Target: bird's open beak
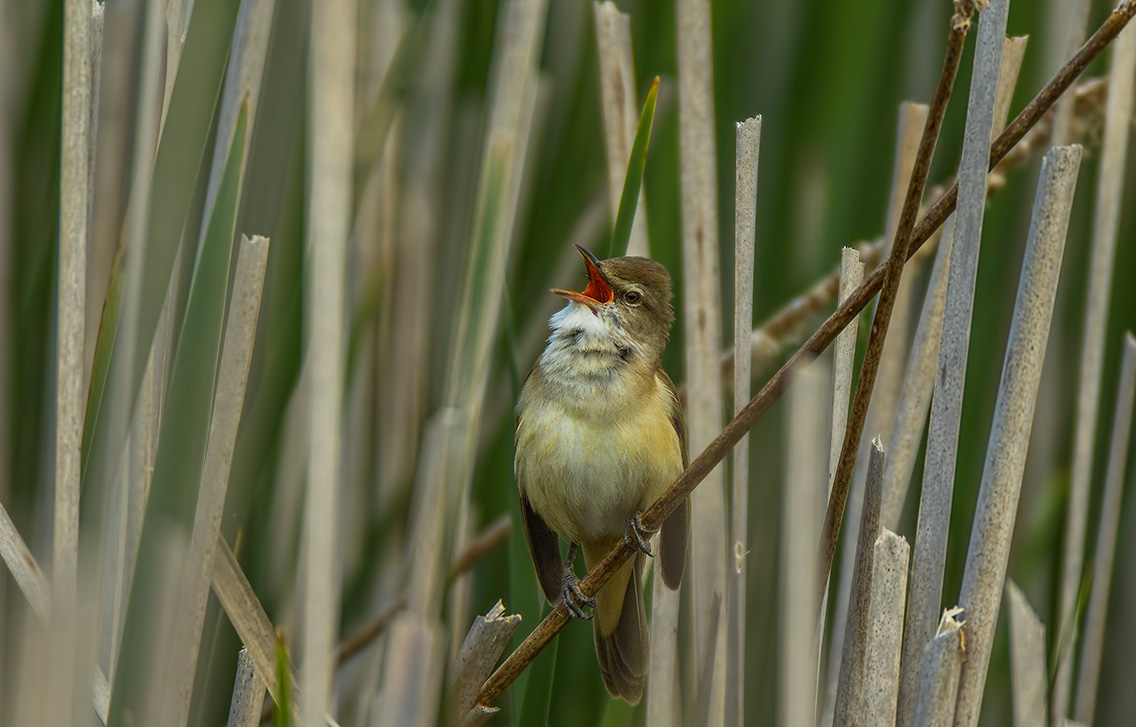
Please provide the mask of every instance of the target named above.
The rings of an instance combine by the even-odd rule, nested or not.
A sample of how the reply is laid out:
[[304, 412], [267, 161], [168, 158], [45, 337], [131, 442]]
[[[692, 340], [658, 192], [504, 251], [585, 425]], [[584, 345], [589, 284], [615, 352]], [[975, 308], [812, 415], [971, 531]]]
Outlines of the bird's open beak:
[[614, 298], [614, 293], [609, 283], [599, 268], [599, 261], [592, 253], [580, 245], [575, 245], [583, 258], [589, 278], [588, 284], [584, 291], [580, 293], [557, 289], [551, 289], [551, 292], [564, 297], [570, 300], [584, 304], [595, 310], [600, 306], [612, 302]]

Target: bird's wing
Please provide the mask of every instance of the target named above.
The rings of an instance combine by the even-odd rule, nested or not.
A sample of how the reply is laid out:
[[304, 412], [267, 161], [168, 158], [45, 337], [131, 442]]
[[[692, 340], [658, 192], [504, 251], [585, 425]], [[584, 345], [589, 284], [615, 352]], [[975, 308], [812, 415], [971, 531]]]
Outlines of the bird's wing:
[[[679, 587], [685, 567], [691, 524], [691, 503], [688, 495], [663, 523], [660, 538], [660, 563], [664, 583], [673, 590]], [[688, 466], [689, 458], [686, 427], [684, 416], [675, 385], [668, 375], [660, 368], [659, 375], [672, 396], [671, 421], [679, 440], [683, 470]]]
[[520, 512], [526, 538], [541, 586], [549, 602], [555, 604], [561, 597], [564, 567], [557, 535], [549, 527], [546, 523], [533, 509], [522, 489], [520, 496]]

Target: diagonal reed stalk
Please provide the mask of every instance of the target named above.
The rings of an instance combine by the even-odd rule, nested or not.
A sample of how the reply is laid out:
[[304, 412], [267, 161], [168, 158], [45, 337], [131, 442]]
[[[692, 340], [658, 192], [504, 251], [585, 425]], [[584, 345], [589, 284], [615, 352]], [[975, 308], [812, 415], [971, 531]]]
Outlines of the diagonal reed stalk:
[[1134, 391], [1136, 387], [1136, 339], [1130, 331], [1124, 337], [1122, 365], [1118, 387], [1105, 485], [1101, 507], [1101, 520], [1095, 551], [1092, 587], [1085, 623], [1085, 632], [1080, 655], [1080, 668], [1076, 693], [1076, 719], [1085, 724], [1093, 723], [1104, 642], [1107, 612], [1121, 509], [1121, 502], [1132, 422]]
[[899, 288], [902, 271], [909, 254], [914, 227], [934, 151], [961, 58], [964, 41], [976, 6], [971, 2], [956, 2], [948, 37], [946, 54], [930, 107], [900, 219], [888, 259], [883, 268], [882, 287], [850, 414], [841, 455], [833, 482], [820, 548], [821, 578], [817, 587], [823, 590], [826, 586], [834, 555], [841, 522], [851, 486], [857, 451], [863, 432], [876, 377], [880, 366], [889, 324]]
[[977, 724], [1003, 588], [1034, 409], [1064, 249], [1066, 233], [1081, 156], [1080, 146], [1054, 147], [1044, 159], [1017, 296], [974, 519], [959, 601], [967, 614], [967, 659], [961, 675], [955, 726], [973, 727]]
[[[640, 518], [647, 528], [657, 527], [724, 457], [727, 453], [783, 393], [793, 370], [805, 357], [814, 357], [825, 349], [883, 286], [884, 271], [879, 267], [801, 346], [654, 504]], [[1136, 13], [1136, 0], [1124, 0], [1109, 16], [1093, 35], [1023, 109], [991, 146], [990, 166], [996, 166], [1044, 115], [1084, 70], [1116, 37]], [[548, 615], [494, 673], [481, 689], [478, 705], [491, 705], [570, 620], [562, 603]], [[954, 210], [958, 200], [957, 184], [947, 189], [930, 207], [912, 232], [908, 258], [932, 236]], [[621, 542], [579, 582], [584, 595], [593, 595], [634, 552]], [[822, 537], [835, 538], [836, 533], [826, 533]]]
[[1034, 727], [1047, 724], [1047, 682], [1045, 629], [1019, 587], [1011, 580], [1005, 587], [1009, 611], [1011, 676], [1011, 690], [1014, 727]]
[[907, 727], [914, 715], [914, 704], [924, 647], [933, 638], [941, 610], [942, 584], [947, 545], [970, 333], [989, 166], [989, 142], [994, 122], [1003, 45], [1010, 0], [995, 0], [981, 15], [959, 175], [959, 202], [955, 218], [934, 396], [932, 400], [927, 449], [912, 570], [911, 593], [904, 640], [904, 676], [901, 688], [901, 727]]
[[1068, 715], [1077, 629], [1068, 631], [1075, 617], [1077, 596], [1082, 577], [1100, 398], [1106, 331], [1119, 226], [1133, 102], [1133, 76], [1136, 71], [1136, 32], [1130, 30], [1120, 36], [1112, 51], [1110, 83], [1113, 90], [1108, 99], [1095, 204], [1090, 268], [1087, 286], [1079, 374], [1070, 489], [1066, 517], [1058, 612], [1059, 633], [1072, 633], [1074, 641], [1059, 651], [1057, 674], [1052, 695], [1052, 721], [1063, 719]]

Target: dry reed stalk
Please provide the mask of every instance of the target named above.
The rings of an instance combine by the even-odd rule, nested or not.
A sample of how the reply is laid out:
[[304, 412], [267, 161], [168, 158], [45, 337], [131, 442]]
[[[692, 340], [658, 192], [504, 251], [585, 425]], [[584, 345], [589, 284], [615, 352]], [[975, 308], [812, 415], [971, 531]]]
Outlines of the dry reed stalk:
[[387, 637], [387, 665], [395, 667], [384, 672], [380, 702], [383, 706], [382, 719], [376, 723], [415, 727], [431, 727], [438, 722], [439, 697], [442, 687], [442, 677], [445, 665], [440, 662], [443, 654], [446, 635], [440, 623], [415, 611], [404, 611], [396, 617]]
[[822, 489], [825, 475], [822, 462], [815, 454], [823, 448], [822, 440], [828, 372], [820, 360], [798, 372], [797, 385], [789, 394], [788, 407], [786, 477], [783, 485], [782, 510], [780, 587], [779, 668], [780, 723], [786, 727], [807, 727], [813, 724], [814, 714], [817, 638], [815, 615], [819, 606], [815, 587], [816, 577], [815, 543], [818, 536]]
[[[709, 0], [678, 0], [676, 11], [678, 74], [683, 267], [685, 272], [683, 305], [685, 364], [689, 394], [686, 416], [690, 451], [702, 451], [721, 429], [723, 410], [721, 373], [717, 355], [721, 348], [721, 316], [718, 225]], [[709, 679], [713, 691], [710, 700], [710, 725], [720, 725], [724, 722], [726, 652], [724, 619], [719, 619], [717, 632], [709, 632], [712, 600], [725, 595], [729, 557], [727, 550], [724, 471], [715, 469], [708, 473], [707, 484], [692, 495], [692, 544], [688, 580], [693, 599], [692, 655], [698, 665], [704, 664], [707, 651], [712, 648], [716, 656]]]
[[226, 727], [255, 727], [260, 724], [260, 717], [265, 691], [264, 681], [259, 676], [251, 656], [246, 648], [242, 648], [239, 653], [232, 699]]
[[[618, 211], [639, 117], [635, 102], [637, 98], [628, 14], [622, 13], [610, 0], [593, 3], [605, 137], [605, 144], [608, 173], [611, 220], [614, 224]], [[628, 255], [648, 256], [647, 224], [644, 192], [640, 189], [627, 251]]]
[[[13, 161], [14, 133], [13, 88], [16, 84], [14, 69], [16, 16], [17, 0], [0, 0], [0, 219], [8, 220], [12, 219], [14, 166]], [[0, 228], [0, 347], [7, 349], [11, 345], [14, 321], [13, 288], [14, 249], [11, 225], [3, 224]], [[12, 467], [10, 418], [12, 395], [9, 385], [0, 385], [0, 510], [3, 502], [10, 502]], [[0, 578], [0, 624], [11, 624], [8, 603], [8, 579]], [[0, 629], [0, 653], [17, 653], [6, 626]], [[9, 356], [0, 356], [0, 382], [10, 382], [13, 366]], [[0, 684], [20, 684], [14, 679], [8, 679], [9, 669], [0, 665]], [[4, 544], [4, 535], [0, 534], [0, 556], [8, 560], [8, 551]], [[0, 718], [15, 718], [13, 709], [0, 711]], [[5, 511], [0, 520], [10, 520]], [[5, 531], [4, 523], [0, 521], [0, 533]]]
[[1060, 649], [1052, 697], [1051, 719], [1055, 721], [1068, 716], [1077, 631], [1072, 625], [1082, 576], [1096, 434], [1107, 323], [1127, 157], [1128, 141], [1133, 105], [1133, 77], [1136, 72], [1136, 32], [1130, 30], [1120, 35], [1114, 47], [1110, 71], [1110, 92], [1107, 106], [1095, 205], [1091, 256], [1078, 380], [1079, 384], [1073, 447], [1073, 457], [1068, 506], [1066, 510], [1057, 633], [1074, 635], [1067, 647]]
[[914, 727], [949, 727], [953, 725], [961, 666], [966, 657], [963, 632], [964, 622], [955, 618], [963, 612], [957, 608], [945, 610], [939, 624], [935, 638], [928, 643], [924, 650], [915, 714], [913, 723]]
[[841, 727], [859, 724], [862, 715], [865, 675], [867, 664], [865, 660], [870, 624], [869, 614], [876, 542], [880, 534], [879, 514], [881, 502], [883, 474], [885, 469], [885, 454], [880, 441], [877, 437], [871, 444], [864, 503], [859, 526], [857, 543], [854, 556], [850, 551], [847, 557], [854, 560], [853, 589], [846, 618], [834, 712], [834, 726]]
[[193, 0], [166, 0], [164, 13], [166, 24], [165, 30], [166, 68], [164, 84], [163, 99], [159, 129], [163, 128], [179, 66], [181, 54], [189, 24]]
[[[737, 365], [734, 372], [734, 413], [740, 412], [750, 398], [750, 371], [746, 354], [749, 346], [749, 332], [752, 326], [754, 259], [761, 121], [759, 116], [737, 124], [736, 133], [734, 336]], [[727, 629], [726, 708], [726, 725], [744, 725], [746, 592], [746, 554], [748, 550], [748, 493], [749, 485], [748, 436], [742, 438], [733, 451], [731, 519], [733, 566], [730, 576], [731, 586]]]
[[1082, 150], [1079, 146], [1053, 148], [1044, 158], [1018, 290], [975, 515], [959, 601], [967, 614], [967, 640], [968, 658], [961, 675], [956, 727], [974, 727], [977, 723], [1003, 587], [1029, 437], [1065, 241], [1068, 222]]
[[186, 560], [186, 568], [174, 645], [170, 680], [174, 686], [176, 696], [165, 723], [180, 726], [188, 722], [195, 673], [211, 582], [234, 449], [244, 401], [246, 384], [264, 283], [269, 245], [267, 238], [243, 236], [238, 251], [232, 298], [230, 303], [221, 356], [193, 529]]
[[[228, 544], [222, 537], [218, 536], [214, 564], [212, 588], [242, 642], [272, 698], [277, 701], [281, 696], [276, 671], [276, 640], [274, 628]], [[295, 699], [296, 687], [293, 682], [288, 691]]]
[[1092, 587], [1085, 622], [1076, 695], [1075, 718], [1086, 724], [1093, 724], [1113, 567], [1115, 555], [1132, 418], [1134, 393], [1136, 389], [1136, 340], [1130, 331], [1124, 338], [1123, 359], [1116, 397], [1116, 403], [1104, 490], [1101, 507], [1101, 519], [1095, 551]]
[[[641, 517], [647, 528], [657, 527], [692, 492], [735, 444], [765, 413], [786, 389], [790, 374], [803, 359], [820, 354], [883, 287], [885, 271], [877, 268], [865, 281], [799, 348], [679, 477]], [[990, 164], [995, 167], [1019, 144], [1084, 70], [1123, 29], [1136, 13], [1136, 0], [1126, 0], [1116, 8], [1088, 41], [1036, 95], [991, 146]], [[562, 605], [555, 608], [493, 674], [483, 687], [478, 699], [479, 706], [493, 703], [570, 620]], [[951, 185], [932, 204], [911, 234], [910, 258], [935, 233], [956, 207], [958, 190], [957, 185]], [[580, 583], [581, 593], [593, 595], [634, 552], [622, 542], [605, 556]]]
[[55, 487], [52, 571], [54, 601], [51, 632], [51, 661], [46, 718], [49, 725], [71, 723], [75, 685], [76, 644], [79, 543], [79, 498], [84, 409], [84, 354], [86, 265], [92, 126], [92, 8], [90, 0], [69, 0], [65, 4], [63, 50], [62, 131], [60, 171], [60, 226], [59, 239], [55, 441]]
[[897, 528], [910, 485], [911, 476], [921, 442], [930, 404], [939, 354], [955, 219], [953, 214], [944, 225], [909, 357], [894, 428], [890, 440], [881, 519], [883, 526], [890, 529]]
[[[276, 0], [242, 0], [238, 14], [220, 102], [220, 108], [207, 188], [203, 219], [209, 220], [215, 202], [229, 147], [243, 103], [248, 99], [247, 128], [254, 129]], [[199, 255], [208, 225], [201, 225], [197, 248]]]
[[[834, 348], [833, 363], [832, 408], [826, 493], [826, 500], [830, 492], [838, 461], [846, 427], [858, 331], [858, 316], [837, 336]], [[826, 688], [819, 705], [823, 705], [824, 711], [820, 724], [828, 727], [833, 721], [847, 608], [846, 589], [840, 586], [837, 611], [834, 615], [827, 670], [825, 674]], [[841, 258], [838, 306], [863, 282], [864, 267], [858, 250], [844, 247]], [[830, 589], [826, 587], [822, 597], [818, 633], [823, 635]], [[821, 672], [821, 648], [823, 639], [818, 638], [817, 668], [819, 685]], [[840, 601], [845, 603], [840, 609]]]
[[1048, 677], [1046, 671], [1046, 650], [1045, 629], [1019, 587], [1011, 580], [1006, 584], [1005, 595], [1009, 603], [1010, 650], [1011, 666], [1010, 672], [1014, 727], [1033, 727], [1048, 724], [1046, 698], [1048, 686]]
[[856, 456], [881, 360], [882, 353], [905, 263], [917, 247], [911, 245], [920, 204], [934, 151], [961, 58], [964, 43], [974, 9], [974, 3], [956, 2], [943, 63], [931, 104], [893, 245], [883, 267], [883, 277], [880, 295], [852, 406], [825, 519], [820, 548], [821, 576], [818, 587], [824, 589], [830, 572], [841, 522], [851, 486]]
[[0, 553], [14, 580], [28, 602], [37, 618], [46, 625], [51, 623], [51, 586], [46, 576], [40, 568], [34, 556], [19, 533], [4, 506], [0, 502]]
[[427, 405], [429, 370], [431, 312], [434, 306], [434, 263], [441, 229], [444, 176], [454, 162], [445, 152], [450, 119], [452, 80], [457, 66], [453, 59], [461, 43], [457, 40], [459, 12], [457, 0], [439, 0], [430, 21], [427, 45], [432, 50], [423, 57], [421, 75], [415, 85], [417, 92], [407, 98], [400, 133], [407, 172], [401, 186], [401, 213], [396, 217], [401, 267], [391, 281], [391, 304], [385, 326], [396, 345], [382, 349], [390, 359], [380, 357], [376, 388], [380, 403], [377, 418], [377, 507], [387, 509], [396, 490], [413, 477]]
[[308, 481], [305, 515], [306, 565], [304, 580], [303, 662], [301, 672], [300, 724], [304, 727], [323, 727], [332, 682], [334, 635], [337, 631], [340, 598], [336, 544], [336, 521], [339, 500], [344, 346], [344, 288], [347, 242], [350, 232], [354, 117], [355, 19], [357, 7], [351, 0], [324, 0], [312, 5], [311, 84], [309, 168], [311, 175], [309, 199], [310, 301], [305, 312], [308, 334], [307, 366], [311, 375], [309, 393], [311, 404], [307, 469]]
[[447, 407], [428, 422], [415, 491], [413, 537], [416, 545], [407, 605], [420, 616], [400, 618], [387, 653], [387, 678], [382, 688], [385, 702], [401, 715], [424, 714], [435, 708], [444, 660], [441, 654], [414, 656], [418, 668], [440, 670], [437, 674], [423, 672], [410, 690], [392, 673], [414, 648], [441, 648], [437, 616], [441, 611], [445, 555], [456, 557], [462, 535], [451, 535], [465, 521], [474, 461], [476, 425], [483, 406], [503, 298], [505, 267], [511, 245], [537, 92], [537, 64], [548, 10], [544, 0], [512, 0], [500, 14], [491, 71], [492, 98], [483, 144], [474, 223], [458, 305], [458, 319], [444, 397]]
[[[840, 272], [838, 268], [805, 293], [790, 301], [776, 313], [751, 332], [753, 368], [758, 369], [776, 355], [791, 336], [809, 318], [836, 301]], [[1025, 135], [1018, 138], [1011, 149], [1001, 154], [997, 163], [993, 165], [988, 178], [988, 196], [1004, 188], [1006, 174], [1029, 163], [1036, 151], [1045, 147], [1051, 137], [1053, 113], [1050, 109]], [[1085, 136], [1095, 125], [1102, 115], [1107, 96], [1107, 79], [1093, 78], [1083, 82], [1067, 93], [1076, 99], [1073, 131], [1077, 141]], [[883, 236], [856, 244], [865, 266], [873, 272], [882, 258], [884, 249], [890, 241]], [[721, 362], [724, 378], [730, 378], [734, 359], [733, 347], [722, 351]], [[928, 199], [939, 200], [951, 193], [953, 181], [935, 187], [926, 195]], [[933, 238], [920, 248], [919, 254], [927, 254], [933, 249], [937, 238]], [[1003, 59], [1003, 70], [1009, 61], [1006, 54], [1011, 52], [1008, 44]], [[1013, 93], [1004, 98], [1007, 109]], [[1026, 38], [1014, 38], [1009, 40], [1024, 42]], [[1012, 52], [1024, 53], [1024, 46]], [[684, 396], [684, 388], [680, 388], [680, 395]]]
[[873, 726], [892, 727], [895, 723], [900, 677], [900, 663], [908, 566], [910, 549], [906, 539], [882, 528], [874, 546], [869, 615], [870, 626], [865, 651], [865, 674], [862, 712], [858, 715], [860, 723]]
[[[898, 403], [899, 388], [902, 382], [902, 360], [907, 342], [913, 290], [911, 276], [902, 279], [896, 293], [894, 321], [895, 332], [886, 339], [879, 363], [878, 386], [872, 397], [868, 412], [867, 433], [884, 438], [890, 438]], [[884, 241], [894, 241], [905, 196], [910, 183], [922, 132], [926, 124], [929, 108], [924, 104], [905, 102], [900, 104], [892, 182]], [[837, 584], [832, 643], [838, 646], [831, 651], [830, 664], [838, 665], [851, 592], [854, 560], [843, 559]], [[853, 482], [846, 513], [849, 522], [858, 522], [862, 508], [867, 470], [867, 457], [860, 456], [853, 474]], [[829, 494], [834, 483], [840, 459], [840, 453], [847, 427], [847, 412], [845, 407], [839, 439], [830, 444]], [[856, 532], [850, 527], [842, 536], [844, 552], [852, 552], [856, 539]], [[862, 441], [860, 446], [866, 453], [871, 441]], [[829, 680], [835, 688], [836, 674], [832, 673]]]
[[[888, 471], [885, 477], [885, 491], [881, 522], [889, 529], [897, 528], [909, 487], [912, 472], [927, 418], [939, 355], [951, 248], [953, 241], [954, 222], [952, 217], [945, 224], [940, 234], [937, 256], [918, 323], [904, 379], [903, 390], [889, 446]], [[992, 142], [1002, 131], [1028, 41], [1027, 37], [1004, 38], [991, 133]], [[990, 180], [996, 172], [991, 172], [987, 186], [988, 196], [990, 192]]]
[[[1075, 53], [1082, 43], [1086, 33], [1091, 0], [1071, 0], [1068, 5], [1070, 12], [1065, 28], [1065, 34], [1063, 50], [1060, 56], [1067, 57]], [[1059, 100], [1056, 110], [1052, 140], [1052, 145], [1066, 145], [1072, 141], [1072, 134], [1071, 130], [1073, 113], [1073, 103], [1069, 98]], [[1055, 716], [1054, 727], [1062, 727]]]
[[449, 681], [447, 689], [450, 700], [450, 712], [446, 723], [455, 724], [474, 706], [479, 688], [489, 674], [520, 624], [520, 615], [505, 615], [505, 606], [499, 600], [484, 616], [478, 615], [449, 671]]
[[[34, 614], [43, 627], [48, 627], [51, 623], [52, 592], [50, 584], [4, 507], [0, 503], [0, 554]], [[104, 724], [106, 723], [110, 689], [108, 680], [99, 667], [94, 667], [93, 698], [96, 714]]]
[[1009, 0], [993, 0], [988, 9], [981, 14], [958, 180], [959, 199], [954, 226], [936, 381], [932, 404], [912, 570], [910, 602], [904, 638], [904, 663], [900, 699], [900, 726], [905, 727], [912, 722], [924, 647], [934, 634], [941, 610], [943, 577], [955, 473], [956, 460], [979, 251], [985, 206], [990, 148]]
[[[91, 226], [88, 246], [87, 310], [86, 328], [97, 332], [101, 320], [114, 258], [123, 230], [122, 208], [127, 185], [130, 133], [131, 88], [134, 71], [135, 44], [142, 25], [137, 17], [145, 11], [141, 3], [113, 3], [106, 11], [103, 26], [104, 47], [100, 57], [100, 87], [97, 91], [97, 134], [91, 190]], [[97, 336], [86, 336], [84, 360], [86, 369], [83, 400], [87, 399]]]

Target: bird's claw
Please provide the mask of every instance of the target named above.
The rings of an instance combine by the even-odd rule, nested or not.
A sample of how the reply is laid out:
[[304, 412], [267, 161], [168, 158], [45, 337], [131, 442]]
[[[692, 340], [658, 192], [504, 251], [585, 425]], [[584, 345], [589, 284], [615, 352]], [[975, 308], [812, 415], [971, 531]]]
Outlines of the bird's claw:
[[562, 593], [562, 600], [568, 613], [573, 619], [590, 620], [594, 617], [585, 611], [583, 607], [596, 608], [596, 598], [585, 596], [579, 587], [579, 578], [571, 571], [566, 569], [562, 581], [563, 586]]
[[658, 532], [658, 529], [649, 529], [644, 526], [641, 521], [641, 513], [636, 511], [628, 521], [628, 525], [623, 537], [625, 544], [631, 549], [641, 551], [647, 555], [653, 557], [653, 552], [649, 542], [650, 538]]

